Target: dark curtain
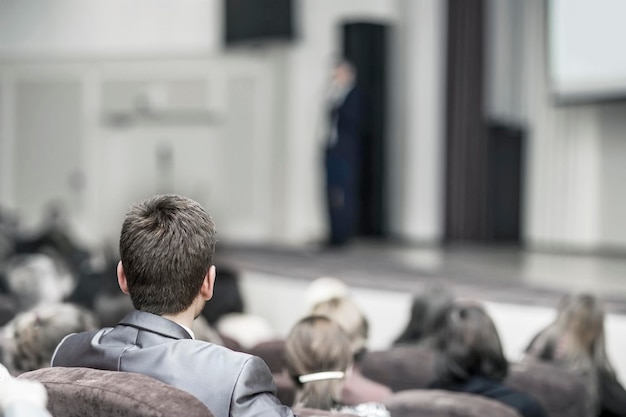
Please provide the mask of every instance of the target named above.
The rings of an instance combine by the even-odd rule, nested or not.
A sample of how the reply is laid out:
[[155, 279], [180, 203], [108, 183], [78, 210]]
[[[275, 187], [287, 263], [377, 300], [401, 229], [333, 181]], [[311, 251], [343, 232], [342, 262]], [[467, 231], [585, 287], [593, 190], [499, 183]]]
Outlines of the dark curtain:
[[446, 141], [446, 210], [445, 214], [446, 242], [487, 240], [489, 233], [487, 222], [488, 146], [484, 113], [483, 76], [485, 0], [449, 0], [448, 13]]

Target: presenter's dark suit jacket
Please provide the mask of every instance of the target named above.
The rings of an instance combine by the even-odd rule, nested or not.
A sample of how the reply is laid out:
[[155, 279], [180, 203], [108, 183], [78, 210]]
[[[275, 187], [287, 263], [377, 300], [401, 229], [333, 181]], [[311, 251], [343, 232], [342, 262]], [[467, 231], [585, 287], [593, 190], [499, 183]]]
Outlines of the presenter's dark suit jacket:
[[114, 327], [100, 330], [69, 335], [58, 346], [52, 360], [52, 366], [85, 367], [107, 370], [133, 372], [147, 375], [191, 393], [203, 402], [216, 417], [275, 416], [293, 417], [291, 410], [281, 404], [275, 396], [276, 389], [271, 373], [263, 360], [254, 356], [230, 350], [221, 346], [193, 339], [184, 328], [173, 322], [157, 315], [134, 310]]
[[[343, 101], [331, 109], [330, 116], [330, 123], [336, 134], [335, 141], [329, 140], [325, 150], [325, 160], [327, 203], [330, 225], [330, 242], [340, 244], [344, 243], [356, 234], [359, 220], [360, 203], [359, 199], [360, 191], [361, 152], [363, 137], [364, 100], [360, 89], [356, 85], [347, 94]], [[339, 193], [343, 197], [339, 203], [336, 197]]]

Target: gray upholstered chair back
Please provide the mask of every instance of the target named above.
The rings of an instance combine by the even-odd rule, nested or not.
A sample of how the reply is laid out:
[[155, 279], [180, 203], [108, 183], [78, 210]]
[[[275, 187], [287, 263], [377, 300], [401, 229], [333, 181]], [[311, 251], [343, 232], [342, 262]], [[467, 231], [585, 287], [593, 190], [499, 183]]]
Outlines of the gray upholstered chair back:
[[582, 381], [575, 375], [563, 369], [550, 364], [530, 362], [518, 364], [512, 364], [507, 378], [504, 383], [514, 389], [528, 393], [540, 402], [550, 417], [589, 417], [589, 399]]
[[[589, 400], [583, 384], [576, 376], [567, 371], [549, 364], [529, 362], [521, 364], [511, 364], [509, 375], [504, 383], [512, 388], [529, 394], [540, 402], [550, 417], [588, 417], [589, 411]], [[407, 346], [405, 347], [395, 347], [384, 351], [370, 352], [364, 357], [361, 366], [361, 371], [366, 377], [388, 386], [395, 392], [406, 390], [427, 388], [434, 378], [433, 368], [434, 354], [429, 348]]]
[[285, 365], [285, 340], [273, 340], [262, 342], [247, 350], [250, 354], [260, 357], [266, 362], [272, 373], [278, 373], [282, 372]]
[[296, 388], [295, 384], [285, 371], [280, 373], [273, 373], [273, 378], [275, 383], [277, 387], [277, 391], [276, 396], [280, 400], [282, 404], [289, 406], [293, 405], [295, 398]]
[[409, 390], [396, 393], [383, 403], [393, 417], [516, 417], [520, 417], [519, 413], [514, 409], [500, 402], [476, 395], [439, 390]]
[[414, 389], [427, 388], [434, 379], [432, 363], [433, 364], [434, 353], [430, 349], [416, 346], [403, 346], [401, 347], [394, 347], [387, 350], [381, 351], [368, 352], [364, 357], [360, 365], [361, 373], [366, 377], [387, 386], [394, 392], [405, 390]]
[[84, 368], [69, 368], [55, 367], [42, 369], [22, 374], [17, 378], [29, 379], [39, 381], [46, 387], [48, 394], [48, 409], [54, 417], [181, 417], [214, 417], [203, 403], [191, 394], [147, 376], [133, 373], [106, 371]]

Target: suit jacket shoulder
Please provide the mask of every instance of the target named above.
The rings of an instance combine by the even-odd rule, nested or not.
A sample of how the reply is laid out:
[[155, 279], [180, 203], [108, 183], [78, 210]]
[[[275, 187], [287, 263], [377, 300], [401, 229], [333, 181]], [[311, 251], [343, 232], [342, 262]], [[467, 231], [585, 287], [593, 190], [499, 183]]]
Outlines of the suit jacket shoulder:
[[113, 328], [71, 335], [65, 338], [58, 347], [51, 366], [79, 366], [99, 369], [134, 372], [150, 376], [189, 392], [204, 402], [216, 417], [227, 417], [232, 414], [239, 416], [254, 415], [293, 416], [287, 407], [282, 406], [275, 396], [275, 387], [272, 376], [266, 364], [259, 358], [243, 353], [233, 351], [224, 347], [193, 339], [182, 327], [164, 318], [149, 313], [134, 311]]

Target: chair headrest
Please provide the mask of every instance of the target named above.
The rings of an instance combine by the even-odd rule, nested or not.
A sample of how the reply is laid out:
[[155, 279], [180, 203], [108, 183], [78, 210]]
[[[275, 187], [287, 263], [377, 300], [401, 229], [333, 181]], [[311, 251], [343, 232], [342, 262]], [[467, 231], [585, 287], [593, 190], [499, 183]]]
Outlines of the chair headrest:
[[133, 373], [100, 370], [85, 368], [74, 368], [54, 367], [41, 369], [21, 374], [18, 378], [37, 380], [45, 386], [48, 392], [48, 408], [53, 416], [74, 417], [82, 416], [99, 417], [123, 416], [132, 417], [214, 417], [202, 402], [191, 394], [147, 376]]
[[440, 390], [406, 390], [395, 394], [383, 403], [394, 417], [481, 417], [485, 416], [496, 417], [519, 417], [519, 413], [511, 407], [497, 401], [476, 395]]

